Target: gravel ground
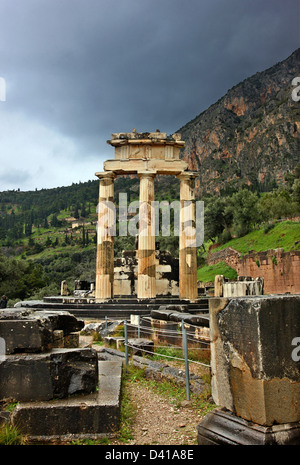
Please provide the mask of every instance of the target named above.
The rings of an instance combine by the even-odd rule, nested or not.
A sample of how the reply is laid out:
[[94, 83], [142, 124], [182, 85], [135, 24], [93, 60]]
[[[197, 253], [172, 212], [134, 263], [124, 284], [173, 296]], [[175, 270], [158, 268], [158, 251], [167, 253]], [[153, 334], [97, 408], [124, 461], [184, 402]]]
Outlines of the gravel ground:
[[[197, 436], [196, 428], [202, 418], [197, 409], [193, 408], [191, 402], [184, 401], [179, 405], [174, 405], [163, 396], [156, 393], [150, 388], [138, 383], [131, 383], [128, 388], [132, 402], [134, 402], [136, 409], [135, 417], [132, 425], [133, 439], [127, 444], [136, 445], [195, 445]], [[120, 442], [112, 441], [113, 444], [124, 444]]]
[[[110, 444], [115, 445], [197, 445], [197, 426], [205, 414], [200, 409], [195, 407], [191, 401], [174, 402], [174, 400], [156, 392], [146, 383], [137, 382], [127, 382], [127, 390], [130, 400], [134, 407], [135, 413], [131, 428], [133, 439], [126, 442], [115, 439], [110, 439]], [[197, 374], [202, 374], [204, 370], [200, 367], [195, 365], [190, 369]], [[91, 342], [93, 340], [89, 337], [81, 337], [83, 343]], [[179, 362], [167, 361], [170, 366], [179, 367]]]

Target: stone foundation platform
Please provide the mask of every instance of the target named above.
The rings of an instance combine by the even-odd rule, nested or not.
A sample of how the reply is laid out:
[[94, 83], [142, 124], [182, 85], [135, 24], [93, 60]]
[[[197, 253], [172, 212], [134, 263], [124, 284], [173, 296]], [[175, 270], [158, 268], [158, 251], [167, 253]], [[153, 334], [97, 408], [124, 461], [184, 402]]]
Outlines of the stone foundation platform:
[[118, 431], [120, 418], [120, 404], [122, 361], [99, 361], [98, 371], [99, 371], [99, 387], [98, 391], [90, 394], [71, 396], [63, 399], [53, 400], [45, 402], [20, 402], [16, 407], [11, 416], [11, 422], [17, 425], [20, 430], [26, 435], [30, 443], [59, 443], [81, 439], [95, 439], [112, 436]]
[[300, 445], [300, 422], [291, 423], [276, 425], [269, 427], [265, 427], [246, 420], [233, 414], [233, 413], [225, 409], [217, 409], [205, 416], [204, 420], [197, 426], [197, 439], [198, 445]]

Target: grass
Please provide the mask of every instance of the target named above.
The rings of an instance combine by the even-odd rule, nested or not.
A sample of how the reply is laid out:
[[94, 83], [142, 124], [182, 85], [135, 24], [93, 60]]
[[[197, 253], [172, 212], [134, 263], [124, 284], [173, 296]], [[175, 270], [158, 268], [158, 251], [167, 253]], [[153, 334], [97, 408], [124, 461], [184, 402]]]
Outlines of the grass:
[[144, 376], [144, 370], [136, 368], [132, 365], [128, 365], [126, 369], [123, 370], [122, 379], [121, 403], [120, 414], [120, 428], [118, 436], [118, 440], [119, 440], [125, 443], [133, 439], [132, 425], [136, 414], [136, 408], [129, 394], [128, 387], [129, 383], [133, 383], [141, 380]]
[[[152, 360], [156, 360], [161, 361], [163, 358], [163, 356], [172, 357], [176, 357], [184, 360], [184, 354], [182, 348], [166, 347], [156, 347], [154, 355], [147, 355], [147, 358], [151, 358]], [[194, 361], [209, 364], [210, 360], [210, 355], [209, 351], [205, 350], [200, 350], [189, 348], [188, 351], [188, 358], [190, 361]]]
[[0, 445], [24, 445], [27, 443], [26, 438], [19, 430], [16, 425], [12, 425], [2, 424], [4, 425], [0, 425]]
[[[288, 221], [269, 223], [260, 228], [255, 230], [244, 236], [239, 238], [235, 238], [221, 245], [212, 251], [215, 252], [222, 250], [228, 247], [235, 249], [243, 255], [247, 254], [251, 251], [260, 252], [278, 248], [282, 248], [285, 252], [297, 250], [300, 250], [300, 222]], [[197, 280], [204, 282], [213, 282], [216, 275], [222, 275], [231, 280], [235, 280], [237, 278], [237, 274], [235, 270], [223, 262], [221, 261], [214, 265], [205, 265], [198, 268], [197, 273]]]
[[235, 270], [223, 262], [222, 261], [214, 265], [205, 265], [202, 267], [198, 268], [197, 273], [197, 280], [204, 282], [210, 282], [214, 281], [216, 275], [222, 275], [229, 279], [234, 280], [237, 278], [237, 274], [236, 270]]
[[272, 249], [281, 248], [286, 252], [296, 250], [300, 250], [300, 222], [286, 221], [281, 221], [283, 222], [274, 223], [274, 226], [261, 228], [253, 231], [243, 237], [233, 239], [215, 249], [214, 252], [230, 247], [238, 251], [243, 254], [247, 254], [252, 250], [258, 252], [264, 251]]

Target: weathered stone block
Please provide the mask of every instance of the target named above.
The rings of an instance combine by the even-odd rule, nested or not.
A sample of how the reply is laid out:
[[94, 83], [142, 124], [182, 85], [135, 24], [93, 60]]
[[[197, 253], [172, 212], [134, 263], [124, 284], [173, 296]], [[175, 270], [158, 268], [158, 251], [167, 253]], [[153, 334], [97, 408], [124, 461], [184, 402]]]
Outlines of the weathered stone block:
[[44, 349], [51, 341], [51, 334], [46, 329], [44, 332], [37, 321], [29, 320], [0, 320], [0, 336], [5, 340], [6, 350], [6, 354], [11, 354], [17, 352], [38, 352]]
[[6, 350], [6, 354], [25, 352], [30, 353], [43, 351], [49, 349], [55, 345], [55, 341], [57, 337], [57, 331], [62, 331], [65, 337], [82, 329], [84, 325], [83, 321], [79, 320], [68, 312], [64, 311], [54, 311], [38, 310], [27, 308], [10, 308], [0, 312], [0, 337], [5, 340]]
[[197, 441], [198, 445], [285, 445], [300, 445], [300, 423], [292, 423], [269, 426], [262, 426], [238, 417], [231, 412], [225, 409], [215, 409], [206, 416], [197, 427]]
[[[254, 296], [263, 295], [264, 283], [263, 278], [257, 278], [253, 279], [250, 277], [239, 277], [238, 281], [231, 281], [223, 283], [223, 297], [233, 297], [250, 296]], [[216, 292], [214, 296], [217, 296]]]
[[222, 297], [223, 295], [224, 275], [217, 275], [215, 276], [214, 285], [214, 296], [217, 297]]
[[135, 355], [144, 355], [148, 353], [149, 352], [153, 353], [154, 351], [154, 342], [148, 339], [140, 338], [129, 338], [128, 341], [129, 351]]
[[122, 337], [106, 336], [105, 338], [104, 336], [104, 341], [111, 347], [115, 348], [116, 349], [124, 348], [124, 341], [125, 341], [124, 337]]
[[75, 348], [79, 347], [79, 332], [74, 332], [67, 334], [64, 338], [64, 347], [67, 348]]
[[229, 410], [238, 416], [258, 424], [266, 426], [300, 421], [300, 387], [299, 362], [295, 361], [292, 356], [293, 347], [292, 342], [300, 333], [300, 295], [290, 296], [285, 296], [265, 296], [233, 298], [235, 299], [215, 298], [210, 300], [210, 325], [211, 347], [212, 385], [212, 394], [216, 404]]
[[64, 334], [63, 330], [54, 330], [53, 333], [53, 337], [52, 348], [63, 348], [64, 346]]
[[75, 393], [87, 393], [92, 392], [96, 389], [98, 372], [97, 353], [94, 349], [86, 348], [82, 349], [53, 349], [51, 352], [28, 355], [8, 355], [0, 359], [0, 399], [12, 398], [19, 401], [31, 401], [48, 400], [54, 398], [63, 398]]
[[98, 363], [98, 377], [97, 382], [99, 389], [95, 392], [83, 395], [73, 396], [63, 399], [57, 399], [44, 402], [20, 402], [14, 410], [11, 416], [12, 423], [17, 425], [22, 432], [27, 435], [28, 439], [33, 442], [68, 441], [79, 439], [95, 439], [116, 433], [119, 427], [120, 413], [120, 403], [122, 362], [110, 361], [102, 361]]
[[172, 290], [170, 285], [170, 281], [168, 279], [162, 278], [157, 279], [157, 273], [156, 276], [156, 289], [157, 295], [171, 295]]

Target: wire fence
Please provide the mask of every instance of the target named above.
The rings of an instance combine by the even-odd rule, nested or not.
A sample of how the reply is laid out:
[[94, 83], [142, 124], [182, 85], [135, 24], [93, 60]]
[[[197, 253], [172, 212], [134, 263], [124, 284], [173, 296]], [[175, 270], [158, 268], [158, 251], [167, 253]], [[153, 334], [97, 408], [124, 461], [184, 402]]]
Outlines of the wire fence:
[[[207, 345], [207, 342], [195, 338], [193, 333], [188, 331], [183, 320], [182, 319], [181, 324], [176, 330], [168, 329], [162, 329], [149, 327], [142, 325], [140, 316], [138, 316], [138, 324], [128, 323], [125, 319], [124, 324], [125, 365], [128, 366], [129, 360], [129, 349], [137, 349], [137, 346], [129, 343], [128, 329], [134, 329], [134, 333], [135, 331], [140, 339], [142, 330], [143, 335], [153, 335], [153, 332], [157, 336], [180, 339], [181, 344], [159, 345], [155, 345], [155, 348], [163, 348], [170, 349], [170, 348], [183, 350], [183, 358], [171, 355], [156, 353], [155, 354], [151, 351], [144, 348], [138, 347], [138, 350], [146, 354], [154, 355], [157, 357], [167, 358], [177, 360], [184, 362], [185, 368], [186, 396], [187, 400], [190, 400], [190, 381], [189, 362], [211, 368], [210, 364], [190, 359], [188, 353], [188, 343], [190, 342], [198, 344], [203, 344]], [[193, 347], [192, 350], [205, 350], [209, 351], [210, 349], [206, 347]], [[199, 328], [199, 327], [188, 323], [189, 327]], [[167, 321], [165, 326], [168, 326]], [[151, 340], [150, 336], [148, 340]], [[181, 330], [179, 329], [181, 325]]]

